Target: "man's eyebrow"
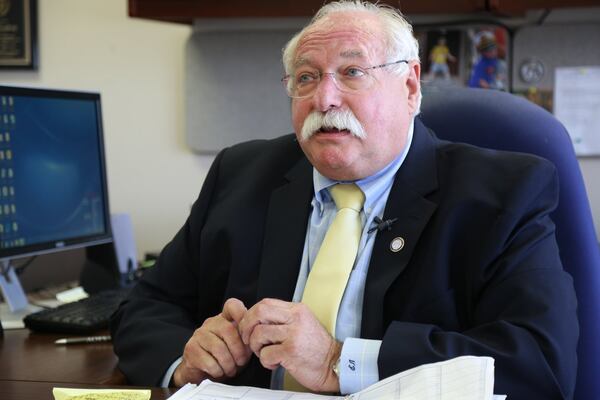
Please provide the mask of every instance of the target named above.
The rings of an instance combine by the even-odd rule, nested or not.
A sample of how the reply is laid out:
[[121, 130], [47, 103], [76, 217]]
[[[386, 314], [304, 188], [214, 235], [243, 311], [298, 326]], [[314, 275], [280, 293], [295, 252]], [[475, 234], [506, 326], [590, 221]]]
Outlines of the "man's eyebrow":
[[[341, 52], [340, 53], [340, 57], [345, 58], [365, 58], [365, 55], [363, 51], [359, 50], [345, 50]], [[311, 64], [311, 60], [309, 58], [305, 57], [299, 57], [293, 64], [294, 68], [297, 68], [304, 65]]]
[[299, 57], [294, 63], [294, 68], [298, 68], [299, 67], [310, 63], [310, 61], [309, 59], [304, 57]]
[[364, 54], [362, 51], [358, 50], [345, 50], [340, 53], [340, 56], [344, 58], [364, 58]]

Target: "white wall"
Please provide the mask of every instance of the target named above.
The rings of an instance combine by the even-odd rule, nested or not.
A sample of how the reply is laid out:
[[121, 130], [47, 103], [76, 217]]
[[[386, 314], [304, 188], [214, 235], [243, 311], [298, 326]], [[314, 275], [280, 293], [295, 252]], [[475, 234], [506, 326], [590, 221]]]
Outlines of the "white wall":
[[126, 212], [131, 213], [139, 256], [145, 252], [161, 249], [184, 222], [191, 204], [196, 198], [212, 158], [194, 155], [185, 144], [184, 123], [184, 48], [191, 31], [190, 26], [128, 18], [127, 0], [39, 0], [38, 26], [39, 30], [39, 71], [0, 71], [0, 82], [4, 84], [99, 91], [102, 98], [110, 205], [113, 212]]

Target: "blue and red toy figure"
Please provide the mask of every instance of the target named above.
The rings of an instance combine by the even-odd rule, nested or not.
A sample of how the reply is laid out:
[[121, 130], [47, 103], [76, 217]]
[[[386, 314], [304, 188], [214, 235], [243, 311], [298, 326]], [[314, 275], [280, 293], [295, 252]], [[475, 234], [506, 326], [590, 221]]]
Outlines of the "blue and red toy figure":
[[498, 47], [495, 38], [490, 35], [482, 35], [477, 45], [477, 49], [480, 55], [473, 68], [471, 76], [468, 83], [468, 87], [500, 89], [501, 83], [498, 77], [499, 70]]

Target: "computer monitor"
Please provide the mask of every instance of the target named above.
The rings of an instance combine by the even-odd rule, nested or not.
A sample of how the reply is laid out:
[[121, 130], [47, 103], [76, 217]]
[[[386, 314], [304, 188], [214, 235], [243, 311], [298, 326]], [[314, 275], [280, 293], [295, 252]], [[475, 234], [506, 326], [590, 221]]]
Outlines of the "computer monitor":
[[100, 95], [95, 93], [0, 86], [0, 259], [2, 271], [0, 282], [4, 297], [12, 311], [27, 307], [27, 301], [11, 261], [18, 258], [111, 242], [111, 229], [105, 167], [100, 99]]

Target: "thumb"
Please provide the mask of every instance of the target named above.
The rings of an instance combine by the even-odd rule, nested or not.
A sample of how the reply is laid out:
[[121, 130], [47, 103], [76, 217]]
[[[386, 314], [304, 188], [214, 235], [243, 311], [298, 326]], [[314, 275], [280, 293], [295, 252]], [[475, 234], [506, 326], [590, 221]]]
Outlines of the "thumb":
[[245, 314], [247, 310], [246, 306], [244, 304], [241, 300], [234, 298], [229, 298], [224, 304], [222, 312], [222, 316], [227, 320], [231, 322], [235, 322], [237, 325], [241, 321]]

